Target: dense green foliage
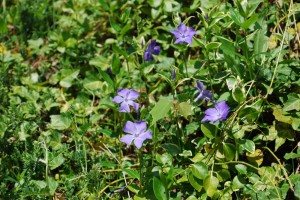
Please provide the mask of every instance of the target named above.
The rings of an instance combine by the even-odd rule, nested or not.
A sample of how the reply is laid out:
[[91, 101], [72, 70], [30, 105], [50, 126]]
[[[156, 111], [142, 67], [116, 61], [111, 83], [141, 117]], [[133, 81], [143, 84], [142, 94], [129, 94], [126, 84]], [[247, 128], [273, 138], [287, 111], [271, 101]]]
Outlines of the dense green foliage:
[[[13, 0], [2, 0], [0, 26], [0, 199], [189, 199], [300, 199], [300, 64], [299, 60], [300, 40], [300, 4], [292, 1], [242, 0], [231, 1], [215, 0]], [[213, 99], [217, 102], [224, 100], [231, 107], [227, 119], [216, 123], [201, 122], [207, 109], [214, 107], [214, 101], [195, 100], [198, 94], [195, 84], [198, 80], [204, 83], [206, 89], [213, 93]], [[154, 138], [145, 141], [142, 148], [138, 149], [133, 145], [128, 147], [118, 139], [124, 135], [123, 128], [126, 121], [145, 120]], [[139, 91], [140, 110], [127, 113], [119, 112], [119, 105], [111, 101], [122, 87]], [[191, 44], [174, 44], [175, 38], [170, 32], [182, 23], [197, 30]], [[144, 52], [150, 41], [155, 39], [160, 48], [160, 55], [154, 55], [155, 61], [143, 61]], [[176, 73], [176, 78], [171, 78], [172, 71]]]

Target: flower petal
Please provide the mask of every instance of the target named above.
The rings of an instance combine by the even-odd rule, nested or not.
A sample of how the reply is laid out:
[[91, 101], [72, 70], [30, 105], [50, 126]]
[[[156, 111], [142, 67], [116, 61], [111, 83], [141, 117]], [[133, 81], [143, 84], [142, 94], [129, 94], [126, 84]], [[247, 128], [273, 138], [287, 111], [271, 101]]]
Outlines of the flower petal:
[[139, 136], [140, 138], [140, 135], [144, 133], [144, 132], [147, 128], [146, 122], [144, 121], [139, 121], [134, 123], [137, 131], [137, 133]]
[[216, 106], [215, 106], [219, 113], [221, 114], [220, 119], [221, 120], [227, 119], [226, 118], [228, 114], [228, 112], [230, 108], [226, 103], [225, 101], [221, 101], [217, 103]]
[[206, 98], [204, 99], [208, 101], [212, 99], [212, 93], [210, 91], [206, 90], [204, 90], [202, 94], [203, 94], [203, 97]]
[[190, 26], [186, 32], [186, 35], [192, 37], [196, 34], [196, 31], [191, 27]]
[[185, 33], [187, 30], [187, 26], [184, 24], [180, 24], [178, 27], [178, 31], [181, 33]]
[[125, 101], [121, 103], [119, 110], [119, 112], [130, 112], [130, 108], [129, 107], [128, 102], [125, 102]]
[[124, 98], [120, 96], [115, 96], [112, 101], [118, 103], [120, 103], [124, 101]]
[[135, 136], [131, 135], [128, 134], [120, 138], [120, 141], [126, 143], [128, 147], [129, 145], [130, 147], [130, 145], [134, 139], [134, 137]]
[[204, 84], [202, 82], [198, 81], [196, 83], [196, 88], [200, 91], [198, 92], [202, 92], [204, 88]]
[[121, 88], [123, 89], [120, 89], [117, 91], [119, 96], [125, 97], [126, 95], [127, 97], [127, 94], [130, 90], [126, 88]]
[[192, 44], [192, 37], [187, 36], [181, 40], [183, 40], [183, 41], [189, 44]]
[[138, 98], [140, 94], [136, 91], [132, 89], [131, 89], [128, 94], [127, 99], [130, 100], [134, 100]]
[[184, 42], [186, 42], [181, 38], [177, 38], [174, 43], [174, 44], [178, 44]]
[[144, 57], [145, 62], [146, 61], [150, 61], [154, 59], [152, 55], [150, 54], [152, 53], [150, 53], [146, 51], [145, 50]]
[[134, 106], [132, 107], [137, 111], [139, 108], [139, 103], [138, 103], [131, 101], [127, 101], [128, 105]]
[[124, 128], [123, 126], [123, 131], [127, 133], [132, 134], [132, 135], [137, 134], [137, 130], [135, 125], [136, 124], [130, 121], [127, 121], [125, 124]]
[[175, 36], [176, 39], [181, 37], [181, 33], [177, 30], [174, 30], [170, 32]]
[[160, 51], [160, 46], [155, 46], [153, 50], [153, 54], [158, 55], [159, 55]]
[[152, 139], [152, 132], [149, 130], [147, 130], [147, 131], [139, 135], [139, 138], [148, 139]]
[[210, 108], [206, 110], [205, 113], [205, 117], [200, 121], [205, 122], [211, 121], [209, 122], [215, 122], [219, 120], [220, 118], [219, 114], [217, 109], [214, 108]]

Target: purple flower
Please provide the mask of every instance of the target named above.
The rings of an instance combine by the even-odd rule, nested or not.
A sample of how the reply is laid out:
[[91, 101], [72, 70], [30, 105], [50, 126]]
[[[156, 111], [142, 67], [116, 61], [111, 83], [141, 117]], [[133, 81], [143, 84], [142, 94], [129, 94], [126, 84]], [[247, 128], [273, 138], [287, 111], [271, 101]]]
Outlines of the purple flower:
[[139, 150], [142, 146], [143, 142], [147, 139], [152, 139], [152, 134], [150, 130], [147, 130], [146, 132], [147, 126], [145, 121], [141, 121], [135, 122], [127, 121], [123, 129], [124, 132], [128, 133], [128, 134], [120, 138], [120, 141], [126, 143], [128, 147], [134, 140], [134, 144]]
[[204, 90], [204, 86], [202, 82], [198, 81], [197, 80], [196, 85], [197, 90], [198, 88], [199, 94], [195, 100], [196, 101], [200, 99], [201, 98], [203, 98], [208, 101], [212, 99], [212, 93], [210, 91], [206, 90]]
[[225, 101], [221, 101], [217, 103], [216, 102], [215, 108], [210, 108], [205, 111], [205, 116], [202, 120], [202, 122], [209, 122], [209, 121], [214, 123], [215, 122], [219, 120], [225, 120], [228, 114], [228, 112], [230, 108], [226, 103]]
[[147, 47], [144, 53], [144, 60], [146, 61], [150, 61], [154, 60], [153, 54], [155, 55], [159, 55], [160, 51], [160, 47], [156, 45], [156, 40], [151, 40], [150, 44]]
[[175, 80], [176, 78], [176, 70], [174, 68], [171, 73], [172, 80]]
[[139, 104], [133, 101], [139, 97], [139, 93], [136, 91], [132, 89], [128, 89], [124, 88], [119, 90], [118, 91], [118, 96], [115, 96], [112, 101], [121, 104], [119, 110], [119, 112], [130, 112], [130, 108], [129, 105], [134, 107], [133, 108], [136, 110], [138, 110]]
[[192, 27], [188, 27], [184, 24], [180, 24], [178, 27], [178, 29], [176, 30], [171, 31], [171, 33], [175, 36], [176, 40], [174, 43], [175, 44], [176, 44], [180, 43], [185, 42], [189, 44], [192, 44], [192, 39], [196, 32]]

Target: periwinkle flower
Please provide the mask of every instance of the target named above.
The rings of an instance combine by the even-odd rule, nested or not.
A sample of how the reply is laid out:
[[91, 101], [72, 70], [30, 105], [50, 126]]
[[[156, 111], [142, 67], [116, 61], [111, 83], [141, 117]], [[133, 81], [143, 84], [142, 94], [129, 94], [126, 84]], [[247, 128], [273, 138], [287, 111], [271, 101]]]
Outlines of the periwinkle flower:
[[114, 97], [112, 101], [117, 103], [121, 104], [119, 110], [119, 112], [130, 112], [130, 107], [128, 106], [134, 106], [132, 107], [136, 110], [138, 110], [139, 106], [139, 104], [133, 101], [135, 100], [139, 97], [139, 93], [136, 91], [132, 89], [128, 89], [124, 88], [119, 90], [118, 91], [118, 95]]
[[213, 122], [213, 123], [217, 121], [225, 120], [228, 114], [230, 108], [226, 103], [225, 101], [221, 101], [217, 103], [216, 102], [215, 108], [210, 108], [205, 111], [205, 116], [202, 120], [202, 122]]
[[135, 122], [127, 121], [123, 129], [124, 132], [128, 133], [128, 134], [120, 138], [120, 141], [126, 143], [129, 147], [133, 140], [135, 146], [139, 149], [142, 147], [143, 142], [147, 139], [152, 139], [152, 134], [150, 130], [147, 130], [146, 132], [147, 126], [145, 121], [141, 121]]
[[144, 53], [144, 60], [146, 61], [150, 61], [154, 60], [153, 54], [155, 55], [159, 55], [160, 51], [160, 46], [156, 45], [156, 40], [151, 40], [150, 44], [147, 47]]
[[204, 84], [202, 82], [198, 81], [196, 83], [196, 88], [198, 89], [199, 93], [200, 94], [196, 97], [195, 101], [199, 100], [199, 99], [203, 98], [208, 101], [211, 100], [212, 100], [212, 93], [210, 91], [206, 90], [204, 90]]
[[176, 40], [174, 43], [175, 44], [181, 43], [186, 42], [184, 43], [192, 44], [192, 39], [196, 32], [192, 27], [188, 27], [184, 24], [180, 24], [176, 30], [171, 31], [171, 33], [175, 36]]
[[176, 79], [176, 70], [174, 68], [171, 73], [171, 77], [173, 81], [174, 80]]

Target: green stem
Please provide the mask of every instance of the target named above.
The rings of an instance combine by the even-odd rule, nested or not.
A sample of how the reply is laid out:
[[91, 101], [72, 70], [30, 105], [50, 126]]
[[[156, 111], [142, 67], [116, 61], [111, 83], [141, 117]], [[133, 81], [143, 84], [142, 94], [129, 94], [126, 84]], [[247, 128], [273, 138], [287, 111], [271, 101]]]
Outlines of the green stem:
[[141, 194], [143, 195], [143, 175], [142, 171], [143, 163], [143, 158], [142, 153], [140, 149], [138, 149], [139, 165], [139, 173], [140, 175], [139, 186]]
[[186, 75], [186, 78], [190, 77], [188, 75], [187, 59], [186, 57], [187, 55], [187, 53], [184, 53], [187, 51], [185, 50], [183, 54], [183, 57], [185, 69], [186, 73], [185, 71]]

